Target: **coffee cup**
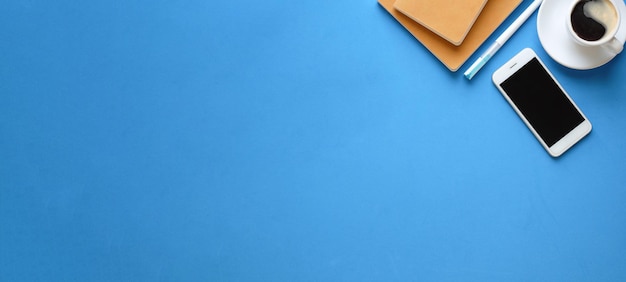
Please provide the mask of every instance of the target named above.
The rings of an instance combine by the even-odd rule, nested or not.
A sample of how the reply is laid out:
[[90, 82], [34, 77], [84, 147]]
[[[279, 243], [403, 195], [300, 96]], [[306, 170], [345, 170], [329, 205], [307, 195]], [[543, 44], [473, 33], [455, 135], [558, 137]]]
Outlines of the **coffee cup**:
[[615, 54], [620, 53], [624, 47], [624, 42], [616, 37], [623, 16], [613, 0], [577, 0], [572, 2], [569, 10], [571, 15], [567, 18], [567, 27], [571, 36], [578, 44], [588, 47], [601, 47]]

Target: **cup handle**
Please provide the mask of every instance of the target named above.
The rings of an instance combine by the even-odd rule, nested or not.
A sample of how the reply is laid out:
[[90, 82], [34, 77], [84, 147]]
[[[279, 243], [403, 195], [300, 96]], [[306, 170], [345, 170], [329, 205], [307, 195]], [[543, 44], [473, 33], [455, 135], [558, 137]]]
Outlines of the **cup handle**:
[[606, 48], [607, 46], [613, 53], [618, 54], [623, 51], [624, 46], [624, 42], [622, 42], [618, 39], [614, 37], [613, 39], [606, 44]]

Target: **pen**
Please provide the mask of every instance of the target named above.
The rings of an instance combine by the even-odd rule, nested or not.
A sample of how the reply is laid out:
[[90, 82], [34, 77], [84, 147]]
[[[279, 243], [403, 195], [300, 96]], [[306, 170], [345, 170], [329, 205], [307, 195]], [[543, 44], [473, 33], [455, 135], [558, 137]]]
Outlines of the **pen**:
[[543, 0], [536, 0], [530, 4], [528, 8], [509, 26], [481, 56], [468, 68], [464, 75], [467, 79], [471, 80], [474, 76], [493, 56], [500, 48], [519, 28], [541, 4]]

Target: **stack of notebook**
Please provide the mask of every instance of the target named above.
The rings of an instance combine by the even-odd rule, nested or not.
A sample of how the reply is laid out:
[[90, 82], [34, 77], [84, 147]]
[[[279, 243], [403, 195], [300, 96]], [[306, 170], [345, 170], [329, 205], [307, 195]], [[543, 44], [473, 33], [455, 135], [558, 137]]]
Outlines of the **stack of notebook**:
[[393, 0], [378, 0], [378, 2], [451, 71], [456, 71], [512, 12], [523, 0]]

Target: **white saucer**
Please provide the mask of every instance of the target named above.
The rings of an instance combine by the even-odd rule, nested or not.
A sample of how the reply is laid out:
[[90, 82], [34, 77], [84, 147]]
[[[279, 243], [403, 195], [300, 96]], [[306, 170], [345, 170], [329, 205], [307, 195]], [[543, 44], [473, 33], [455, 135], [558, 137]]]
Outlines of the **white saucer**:
[[[539, 38], [542, 45], [546, 52], [556, 61], [562, 65], [573, 69], [584, 70], [592, 69], [604, 65], [616, 56], [616, 55], [602, 47], [587, 47], [579, 45], [571, 37], [566, 28], [566, 20], [569, 15], [568, 9], [571, 1], [557, 0], [544, 0], [539, 10], [537, 22], [537, 29]], [[623, 21], [617, 32], [617, 38], [623, 41], [626, 41], [626, 21]], [[617, 1], [618, 9], [621, 9], [622, 15], [626, 15], [626, 4], [622, 1]]]

